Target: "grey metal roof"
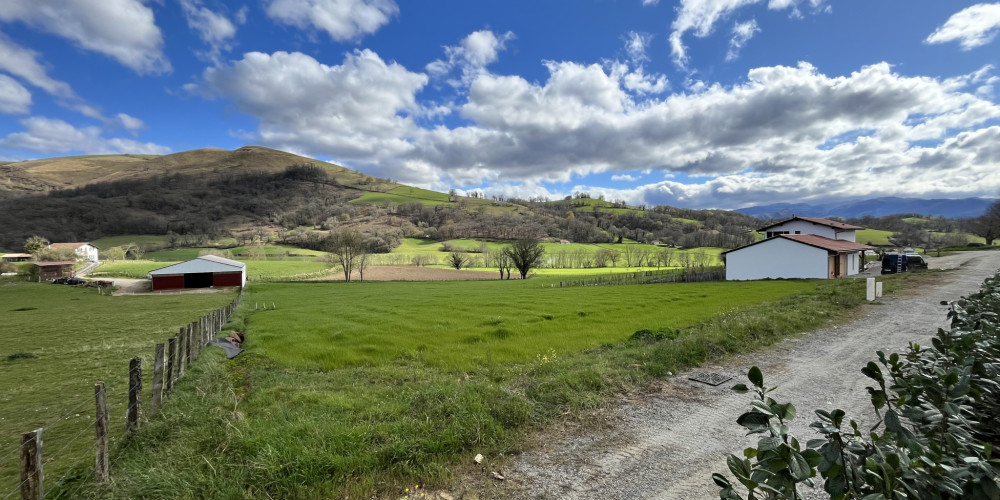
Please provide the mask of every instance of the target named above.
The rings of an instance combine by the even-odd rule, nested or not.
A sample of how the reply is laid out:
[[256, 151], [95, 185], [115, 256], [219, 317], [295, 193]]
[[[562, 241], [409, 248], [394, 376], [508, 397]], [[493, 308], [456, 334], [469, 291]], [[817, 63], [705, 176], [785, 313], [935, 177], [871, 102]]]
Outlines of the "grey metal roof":
[[187, 261], [154, 270], [149, 273], [151, 276], [164, 275], [173, 275], [193, 273], [232, 272], [239, 272], [245, 269], [245, 263], [211, 255], [205, 255], [192, 260]]

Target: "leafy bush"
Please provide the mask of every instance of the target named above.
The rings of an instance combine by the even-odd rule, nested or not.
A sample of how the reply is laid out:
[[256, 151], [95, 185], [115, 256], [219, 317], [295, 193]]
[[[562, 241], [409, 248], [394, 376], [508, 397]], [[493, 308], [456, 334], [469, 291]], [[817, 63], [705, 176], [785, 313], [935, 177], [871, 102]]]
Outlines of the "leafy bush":
[[680, 330], [668, 328], [664, 327], [656, 330], [642, 329], [635, 332], [631, 335], [630, 339], [636, 341], [640, 340], [659, 341], [667, 339], [672, 340], [678, 338], [682, 334]]
[[[880, 499], [915, 498], [1000, 499], [1000, 459], [993, 457], [993, 447], [1000, 443], [1000, 339], [997, 319], [1000, 312], [1000, 273], [985, 282], [980, 292], [951, 304], [949, 330], [939, 329], [929, 348], [912, 343], [904, 354], [876, 352], [878, 362], [869, 362], [861, 371], [877, 385], [867, 389], [879, 423], [864, 433], [853, 419], [845, 429], [845, 413], [838, 409], [833, 411], [815, 410], [818, 420], [811, 424], [823, 438], [810, 440], [801, 452], [798, 441], [788, 434], [784, 422], [796, 416], [790, 403], [780, 404], [765, 395], [774, 389], [765, 389], [761, 371], [755, 366], [747, 373], [753, 388], [740, 383], [732, 389], [742, 394], [751, 390], [757, 395], [750, 410], [736, 421], [751, 433], [768, 433], [757, 445], [744, 451], [745, 460], [731, 454], [728, 460], [729, 470], [748, 491], [748, 498], [799, 499], [798, 483], [810, 484], [817, 471], [825, 480], [824, 490], [834, 499]], [[723, 474], [712, 474], [722, 499], [742, 499]]]

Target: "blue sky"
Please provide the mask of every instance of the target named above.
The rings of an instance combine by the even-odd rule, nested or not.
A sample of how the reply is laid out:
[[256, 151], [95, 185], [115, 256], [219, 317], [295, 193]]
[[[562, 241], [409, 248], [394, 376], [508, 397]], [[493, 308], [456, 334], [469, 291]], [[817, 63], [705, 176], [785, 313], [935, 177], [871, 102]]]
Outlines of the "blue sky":
[[1000, 195], [999, 3], [928, 0], [554, 0], [479, 2], [460, 0], [5, 0], [0, 11], [0, 159], [17, 160], [81, 154], [128, 153], [166, 154], [205, 147], [230, 148], [258, 144], [338, 163], [367, 173], [430, 189], [555, 199], [581, 191], [634, 203], [729, 209], [759, 204], [889, 196], [957, 198]]

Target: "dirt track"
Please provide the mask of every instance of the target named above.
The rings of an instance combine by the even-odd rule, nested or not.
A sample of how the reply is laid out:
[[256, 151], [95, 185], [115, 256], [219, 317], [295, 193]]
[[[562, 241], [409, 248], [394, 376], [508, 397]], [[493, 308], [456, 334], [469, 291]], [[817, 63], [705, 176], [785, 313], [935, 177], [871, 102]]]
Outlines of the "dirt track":
[[[865, 306], [860, 318], [846, 325], [816, 331], [784, 342], [770, 351], [731, 360], [723, 366], [707, 366], [663, 381], [657, 393], [631, 396], [612, 412], [605, 428], [570, 431], [546, 441], [543, 447], [515, 458], [504, 471], [508, 480], [501, 497], [596, 499], [718, 499], [718, 490], [709, 478], [713, 472], [728, 472], [724, 459], [731, 453], [738, 454], [757, 440], [748, 440], [734, 420], [747, 408], [750, 396], [731, 393], [730, 386], [744, 379], [749, 366], [760, 365], [768, 386], [778, 385], [774, 398], [795, 403], [799, 417], [791, 423], [792, 432], [803, 441], [816, 437], [807, 426], [814, 420], [813, 410], [841, 408], [861, 423], [872, 419], [866, 387], [868, 382], [859, 369], [874, 358], [875, 351], [900, 352], [912, 341], [925, 344], [938, 327], [947, 326], [946, 307], [939, 304], [943, 300], [953, 300], [978, 290], [982, 281], [1000, 269], [1000, 252], [972, 252], [931, 260], [931, 268], [961, 268], [937, 275], [941, 280], [932, 287], [882, 299], [878, 304]], [[717, 388], [688, 380], [689, 376], [704, 370], [735, 377]]]

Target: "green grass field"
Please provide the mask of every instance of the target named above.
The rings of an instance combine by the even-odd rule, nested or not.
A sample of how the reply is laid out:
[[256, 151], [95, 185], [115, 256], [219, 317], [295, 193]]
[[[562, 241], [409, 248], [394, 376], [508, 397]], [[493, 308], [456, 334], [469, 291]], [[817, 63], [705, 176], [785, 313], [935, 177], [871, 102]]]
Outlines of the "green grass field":
[[[635, 263], [629, 267], [623, 254], [627, 248], [647, 252], [651, 255], [664, 250], [663, 247], [632, 242], [627, 242], [622, 244], [607, 243], [603, 244], [581, 243], [562, 244], [558, 243], [541, 243], [546, 253], [543, 259], [545, 264], [538, 270], [538, 274], [555, 274], [562, 271], [572, 274], [593, 274], [594, 269], [558, 269], [560, 262], [566, 264], [573, 260], [579, 260], [578, 256], [592, 257], [598, 250], [605, 249], [619, 251], [620, 257], [614, 268], [620, 269], [624, 268], [635, 269]], [[508, 245], [504, 243], [465, 239], [458, 239], [441, 242], [411, 238], [405, 238], [399, 247], [393, 250], [390, 255], [401, 256], [399, 262], [406, 262], [418, 255], [436, 256], [442, 262], [446, 256], [445, 243], [459, 249], [479, 249], [484, 242], [489, 252], [499, 251]], [[673, 249], [674, 257], [673, 266], [679, 266], [682, 254], [694, 255], [703, 251], [708, 258], [706, 265], [720, 265], [719, 256], [724, 249], [707, 247], [696, 249]], [[606, 263], [611, 268], [611, 262]], [[655, 265], [648, 267], [655, 269]], [[557, 269], [551, 269], [554, 265]]]
[[888, 239], [893, 233], [889, 231], [870, 229], [857, 230], [855, 239], [858, 243], [876, 245], [889, 245], [890, 243]]
[[[809, 282], [710, 283], [677, 286], [656, 285], [609, 287], [599, 290], [581, 287], [563, 289], [530, 287], [530, 282], [508, 281], [498, 282], [323, 284], [265, 284], [256, 286], [250, 299], [278, 305], [278, 309], [253, 316], [254, 346], [282, 365], [327, 370], [346, 366], [386, 364], [405, 358], [419, 359], [430, 365], [454, 371], [468, 371], [485, 364], [488, 358], [497, 363], [524, 362], [548, 351], [571, 352], [622, 341], [636, 330], [655, 324], [683, 328], [708, 319], [722, 310], [773, 299], [815, 287]], [[450, 311], [446, 316], [439, 313], [443, 306]]]
[[[292, 279], [304, 277], [313, 277], [326, 271], [329, 267], [326, 263], [315, 261], [283, 260], [245, 260], [247, 267], [247, 276], [251, 281], [262, 280], [269, 280]], [[105, 263], [88, 276], [97, 279], [108, 277], [145, 278], [150, 271], [178, 263], [167, 261], [152, 261], [144, 260], [136, 261], [128, 260]]]
[[[231, 301], [234, 295], [228, 293], [162, 296], [101, 296], [96, 290], [48, 284], [0, 282], [0, 301], [3, 320], [0, 324], [0, 499], [17, 486], [18, 456], [8, 454], [17, 449], [22, 433], [44, 427], [46, 482], [50, 487], [76, 462], [93, 465], [94, 385], [98, 380], [106, 382], [112, 421], [111, 436], [117, 440], [122, 435], [127, 392], [128, 361], [135, 356], [143, 357], [143, 367], [151, 371], [154, 346], [175, 334], [178, 328]], [[145, 398], [148, 405], [149, 386], [147, 381]]]
[[168, 246], [168, 238], [164, 235], [125, 235], [121, 236], [114, 236], [106, 237], [91, 241], [92, 244], [102, 250], [118, 246], [126, 245], [133, 243], [148, 248], [162, 248]]
[[[651, 285], [565, 289], [533, 289], [531, 282], [253, 284], [232, 326], [248, 331], [248, 351], [230, 363], [216, 356], [202, 357], [191, 378], [196, 394], [180, 393], [119, 458], [116, 479], [107, 488], [89, 488], [84, 496], [107, 498], [176, 498], [178, 484], [207, 498], [403, 498], [407, 487], [454, 489], [455, 475], [475, 453], [485, 454], [487, 467], [502, 467], [504, 456], [523, 450], [525, 432], [544, 428], [555, 419], [582, 418], [620, 393], [637, 389], [656, 377], [733, 352], [745, 352], [842, 316], [842, 311], [863, 302], [863, 280]], [[634, 331], [647, 328], [662, 333], [663, 340], [628, 340]], [[276, 304], [277, 309], [252, 310], [255, 302]]]
[[[325, 252], [284, 245], [262, 245], [253, 247], [253, 251], [260, 251], [268, 258], [275, 258], [289, 256], [295, 256], [289, 258], [306, 257], [314, 257], [325, 255]], [[214, 248], [179, 248], [146, 253], [144, 257], [148, 260], [167, 261], [177, 262], [196, 258], [203, 252], [209, 250], [217, 250]], [[252, 247], [242, 246], [225, 249], [237, 257], [247, 255]]]

